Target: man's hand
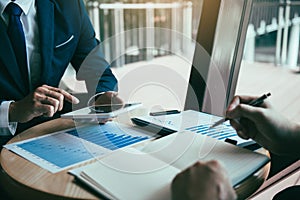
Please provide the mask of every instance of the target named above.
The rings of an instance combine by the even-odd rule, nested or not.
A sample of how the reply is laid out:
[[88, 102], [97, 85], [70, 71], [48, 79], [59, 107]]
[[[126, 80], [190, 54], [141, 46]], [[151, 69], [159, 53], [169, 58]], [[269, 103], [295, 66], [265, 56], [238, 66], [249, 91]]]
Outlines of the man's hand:
[[[124, 104], [123, 100], [119, 97], [117, 92], [113, 91], [107, 91], [98, 97], [94, 103], [94, 105], [105, 105], [120, 104]], [[110, 118], [106, 119], [102, 119], [98, 122], [101, 124], [104, 124], [109, 121], [112, 121], [112, 119]]]
[[78, 99], [67, 92], [61, 89], [53, 87], [46, 85], [44, 85], [39, 87], [33, 92], [20, 101], [14, 102], [10, 104], [9, 113], [9, 120], [12, 122], [20, 122], [22, 123], [27, 122], [34, 118], [39, 116], [52, 117], [57, 111], [61, 111], [63, 109], [64, 101], [65, 100], [71, 103], [75, 104], [80, 103]]
[[100, 105], [109, 104], [109, 105], [114, 104], [122, 104], [124, 103], [122, 99], [119, 97], [117, 92], [112, 91], [108, 91], [104, 93], [97, 98], [94, 104], [96, 105]]
[[259, 107], [254, 107], [247, 104], [257, 97], [243, 96], [235, 96], [227, 109], [226, 117], [230, 119], [230, 123], [236, 130], [239, 136], [244, 139], [248, 139], [250, 138], [254, 140], [265, 148], [277, 154], [288, 155], [293, 155], [299, 156], [299, 152], [298, 150], [300, 142], [299, 131], [300, 133], [300, 127], [298, 124], [294, 123], [283, 116], [273, 109], [270, 103], [266, 101]]
[[220, 164], [216, 161], [210, 161], [206, 163], [198, 162], [192, 166], [178, 174], [174, 179], [172, 183], [172, 200], [181, 200], [183, 199], [188, 200], [232, 200], [236, 199], [236, 195], [230, 183], [226, 173]]

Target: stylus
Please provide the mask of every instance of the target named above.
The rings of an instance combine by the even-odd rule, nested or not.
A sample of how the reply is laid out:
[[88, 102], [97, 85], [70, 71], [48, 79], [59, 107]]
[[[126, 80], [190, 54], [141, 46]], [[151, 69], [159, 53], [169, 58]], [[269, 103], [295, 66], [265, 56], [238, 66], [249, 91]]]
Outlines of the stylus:
[[152, 116], [157, 116], [164, 115], [177, 114], [181, 112], [178, 110], [168, 110], [166, 111], [152, 112], [149, 113], [151, 117]]
[[[264, 101], [264, 100], [270, 96], [271, 96], [271, 93], [266, 93], [268, 94], [265, 94], [260, 97], [249, 102], [248, 104], [252, 106], [257, 106], [261, 105]], [[213, 128], [225, 122], [226, 121], [230, 119], [227, 118], [222, 118], [222, 119], [216, 122], [211, 126], [209, 127], [212, 128]]]

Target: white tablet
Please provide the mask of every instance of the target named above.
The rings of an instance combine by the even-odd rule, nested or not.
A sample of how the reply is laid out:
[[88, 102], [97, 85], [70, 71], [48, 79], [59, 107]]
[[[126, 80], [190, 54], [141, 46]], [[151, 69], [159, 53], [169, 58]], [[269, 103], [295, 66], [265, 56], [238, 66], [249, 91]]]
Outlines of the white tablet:
[[142, 106], [142, 103], [129, 103], [125, 104], [108, 104], [93, 106], [87, 107], [77, 110], [61, 115], [61, 118], [82, 119], [102, 119], [115, 117], [120, 114], [124, 113]]

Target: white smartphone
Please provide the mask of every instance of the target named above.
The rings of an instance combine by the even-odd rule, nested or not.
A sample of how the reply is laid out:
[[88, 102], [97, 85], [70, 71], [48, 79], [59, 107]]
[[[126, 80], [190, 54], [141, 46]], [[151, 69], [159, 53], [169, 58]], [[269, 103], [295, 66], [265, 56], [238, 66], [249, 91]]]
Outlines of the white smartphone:
[[127, 103], [125, 104], [106, 104], [93, 106], [87, 107], [77, 110], [61, 115], [61, 118], [82, 119], [102, 119], [115, 117], [121, 114], [137, 108], [143, 105], [141, 104], [143, 103]]

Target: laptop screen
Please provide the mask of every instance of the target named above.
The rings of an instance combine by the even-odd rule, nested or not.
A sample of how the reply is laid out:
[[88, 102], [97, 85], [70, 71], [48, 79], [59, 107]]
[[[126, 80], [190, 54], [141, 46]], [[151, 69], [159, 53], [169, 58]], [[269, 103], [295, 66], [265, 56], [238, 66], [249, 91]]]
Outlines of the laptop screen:
[[229, 100], [233, 97], [235, 90], [240, 64], [243, 54], [243, 50], [252, 4], [252, 0], [231, 0], [227, 1], [215, 0], [202, 0], [202, 5], [196, 43], [192, 68], [190, 76], [187, 94], [185, 104], [185, 110], [190, 109], [209, 113], [217, 115], [222, 115], [228, 104]]

